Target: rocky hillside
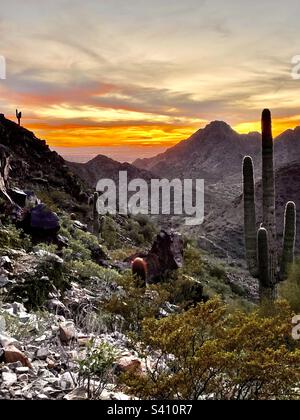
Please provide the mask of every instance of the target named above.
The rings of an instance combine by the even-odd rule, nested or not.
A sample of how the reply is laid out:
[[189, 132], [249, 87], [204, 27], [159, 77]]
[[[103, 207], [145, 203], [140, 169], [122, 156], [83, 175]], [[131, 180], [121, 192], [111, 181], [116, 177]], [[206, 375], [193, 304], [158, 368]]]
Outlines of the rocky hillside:
[[77, 177], [73, 175], [65, 163], [64, 159], [55, 152], [50, 150], [45, 141], [37, 138], [33, 133], [11, 121], [5, 118], [3, 114], [0, 114], [0, 143], [2, 150], [6, 150], [7, 155], [9, 155], [10, 165], [11, 169], [10, 174], [10, 179], [11, 185], [17, 184], [19, 188], [35, 189], [48, 188], [63, 191], [69, 195], [74, 199], [81, 202], [86, 199], [84, 193], [85, 187], [82, 181]]

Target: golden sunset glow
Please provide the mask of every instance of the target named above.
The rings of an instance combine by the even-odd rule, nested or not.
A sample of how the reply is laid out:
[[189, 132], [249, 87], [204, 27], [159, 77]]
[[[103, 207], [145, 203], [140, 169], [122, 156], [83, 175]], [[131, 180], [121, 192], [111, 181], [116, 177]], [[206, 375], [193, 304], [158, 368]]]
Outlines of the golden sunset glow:
[[[157, 0], [150, 2], [132, 0], [97, 1], [87, 0], [83, 3], [78, 0], [66, 1], [53, 0], [46, 10], [42, 2], [35, 0], [24, 2], [12, 0], [2, 9], [0, 31], [1, 41], [0, 54], [7, 62], [7, 79], [0, 81], [0, 112], [15, 120], [15, 108], [23, 112], [22, 123], [55, 149], [62, 148], [64, 155], [68, 159], [68, 149], [77, 148], [75, 155], [97, 154], [97, 148], [118, 158], [118, 151], [125, 147], [131, 160], [143, 156], [143, 150], [149, 154], [165, 149], [186, 138], [213, 120], [225, 121], [241, 134], [260, 130], [260, 115], [263, 108], [272, 109], [274, 137], [286, 130], [300, 125], [300, 81], [292, 78], [292, 57], [299, 53], [297, 9], [300, 12], [300, 4], [294, 0], [288, 0], [293, 6], [271, 1], [239, 3], [234, 0], [228, 0], [225, 8], [222, 0], [206, 1], [195, 0], [164, 2]], [[265, 21], [271, 4], [273, 17]]]
[[195, 131], [195, 127], [161, 126], [143, 126], [129, 127], [125, 125], [116, 127], [90, 127], [86, 126], [82, 127], [78, 126], [63, 125], [59, 127], [51, 127], [38, 123], [34, 124], [27, 124], [28, 128], [36, 133], [42, 138], [46, 138], [48, 142], [51, 146], [69, 147], [92, 146], [108, 146], [112, 147], [125, 146], [162, 146], [171, 147], [183, 139], [188, 138]]

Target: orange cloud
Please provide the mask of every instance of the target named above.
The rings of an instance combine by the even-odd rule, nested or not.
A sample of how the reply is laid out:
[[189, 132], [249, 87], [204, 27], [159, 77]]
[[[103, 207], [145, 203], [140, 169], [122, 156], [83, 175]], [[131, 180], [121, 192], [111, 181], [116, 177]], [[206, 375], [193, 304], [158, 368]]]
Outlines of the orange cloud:
[[82, 126], [74, 124], [65, 124], [55, 127], [37, 121], [25, 125], [27, 128], [35, 132], [38, 137], [45, 138], [50, 146], [57, 147], [80, 147], [103, 146], [143, 146], [148, 147], [161, 146], [170, 147], [182, 140], [187, 138], [195, 132], [195, 127], [183, 126], [161, 125], [111, 126]]

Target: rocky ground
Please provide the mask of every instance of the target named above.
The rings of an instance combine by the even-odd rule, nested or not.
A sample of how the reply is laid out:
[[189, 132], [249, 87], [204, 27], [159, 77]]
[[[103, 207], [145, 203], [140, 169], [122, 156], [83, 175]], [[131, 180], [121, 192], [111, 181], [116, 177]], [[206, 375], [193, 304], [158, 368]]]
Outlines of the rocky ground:
[[[60, 300], [60, 293], [53, 292], [45, 305], [44, 309], [39, 311], [28, 311], [23, 304], [15, 302], [0, 304], [0, 352], [1, 358], [0, 373], [0, 399], [35, 399], [39, 400], [58, 399], [86, 399], [87, 393], [79, 379], [79, 361], [85, 359], [89, 343], [93, 342], [93, 346], [97, 347], [101, 343], [106, 343], [116, 350], [117, 355], [114, 370], [118, 372], [124, 372], [134, 364], [142, 370], [142, 363], [135, 352], [129, 348], [131, 343], [126, 336], [119, 332], [105, 332], [106, 326], [101, 324], [100, 319], [91, 317], [95, 301], [99, 302], [99, 295], [103, 299], [110, 291], [107, 285], [103, 286], [102, 280], [94, 278], [91, 283], [94, 287], [87, 289], [74, 282], [65, 294], [63, 299], [64, 303]], [[22, 260], [22, 270], [34, 270], [35, 254], [26, 257], [25, 253], [16, 251], [13, 259], [7, 256], [1, 257], [1, 263], [5, 263], [6, 269], [2, 265], [1, 286], [2, 295], [7, 292], [7, 288], [12, 287], [16, 281], [10, 280], [13, 276], [20, 275], [20, 264]], [[101, 398], [106, 399], [130, 399], [117, 387], [112, 374], [112, 383], [107, 383]], [[54, 254], [46, 257], [55, 258]], [[37, 279], [38, 282], [46, 279]]]

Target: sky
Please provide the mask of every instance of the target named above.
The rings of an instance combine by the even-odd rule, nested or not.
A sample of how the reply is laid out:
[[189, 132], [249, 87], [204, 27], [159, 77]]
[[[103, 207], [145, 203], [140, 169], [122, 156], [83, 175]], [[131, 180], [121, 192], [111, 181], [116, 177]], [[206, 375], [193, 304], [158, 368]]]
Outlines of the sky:
[[224, 120], [240, 132], [259, 131], [261, 110], [266, 107], [272, 108], [275, 135], [300, 124], [300, 80], [293, 80], [291, 58], [300, 54], [299, 20], [300, 4], [299, 0], [225, 0], [50, 0], [12, 0], [8, 1], [0, 0], [1, 9], [0, 24], [0, 55], [6, 59], [6, 80], [0, 80], [0, 112], [11, 118], [15, 118], [15, 108], [23, 111], [23, 124], [69, 160], [85, 161], [101, 152], [121, 161], [133, 161], [136, 157], [152, 156], [181, 141], [212, 120]]

